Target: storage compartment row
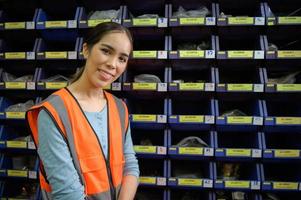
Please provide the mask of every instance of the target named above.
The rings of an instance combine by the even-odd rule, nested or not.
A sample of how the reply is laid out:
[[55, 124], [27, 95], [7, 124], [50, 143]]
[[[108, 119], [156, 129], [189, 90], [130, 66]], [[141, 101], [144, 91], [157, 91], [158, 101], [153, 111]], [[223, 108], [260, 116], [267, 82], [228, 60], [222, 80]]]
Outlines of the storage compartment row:
[[139, 179], [140, 183], [140, 186], [155, 186], [160, 187], [168, 186], [172, 188], [197, 189], [206, 188], [210, 188], [232, 190], [239, 190], [248, 191], [252, 190], [259, 191], [300, 191], [300, 177], [301, 175], [299, 170], [300, 164], [296, 163], [292, 166], [291, 163], [263, 163], [263, 164], [244, 162], [230, 161], [221, 161], [211, 162], [199, 160], [179, 160], [175, 159], [169, 160], [163, 160], [145, 159], [139, 158], [139, 162], [141, 174]]
[[[257, 130], [258, 127], [263, 125], [266, 130], [278, 130], [292, 128], [299, 130], [301, 124], [300, 119], [301, 107], [297, 100], [257, 100], [237, 99], [233, 100], [223, 99], [168, 99], [160, 98], [154, 99], [134, 98], [124, 99], [128, 105], [130, 113], [130, 119], [133, 126], [151, 128], [163, 128], [168, 123], [173, 129], [190, 129], [209, 130], [213, 124], [216, 124], [217, 130]], [[0, 97], [0, 119], [24, 119], [26, 110], [43, 99], [39, 98], [26, 98]]]
[[[40, 4], [36, 1], [32, 0], [25, 4], [15, 1], [11, 3], [4, 2], [0, 17], [1, 29], [34, 29], [63, 28], [83, 28], [92, 27], [99, 23], [107, 21], [114, 21], [130, 27], [134, 26], [154, 26], [158, 27], [194, 25], [206, 25], [210, 26], [215, 25], [221, 26], [246, 25], [291, 25], [300, 24], [300, 14], [294, 5], [301, 5], [297, 0], [291, 0], [284, 8], [281, 4], [270, 1], [263, 2], [258, 0], [254, 1], [246, 1], [242, 4], [239, 0], [233, 1], [229, 1], [225, 0], [214, 3], [208, 0], [204, 0], [200, 1], [192, 0], [185, 2], [177, 0], [173, 0], [168, 3], [163, 0], [159, 0], [145, 3], [142, 7], [138, 0], [130, 1], [128, 0], [124, 1], [116, 0], [108, 2], [101, 1], [97, 2], [91, 1], [83, 1], [79, 2], [74, 0], [58, 1], [51, 2], [43, 1]], [[23, 9], [14, 9], [17, 7]]]
[[[178, 29], [171, 32], [171, 36], [160, 33], [148, 34], [134, 33], [135, 40], [134, 43], [134, 50], [132, 56], [135, 59], [161, 59], [165, 60], [168, 58], [173, 60], [186, 59], [250, 59], [297, 59], [301, 58], [301, 44], [298, 35], [288, 33], [290, 37], [286, 35], [277, 36], [276, 34], [262, 35], [255, 34], [233, 35], [225, 35], [215, 36], [210, 31], [200, 28], [193, 28], [189, 29]], [[11, 60], [21, 59], [24, 60], [63, 59], [75, 60], [78, 59], [83, 60], [82, 49], [83, 40], [78, 32], [56, 32], [51, 30], [43, 33], [39, 36], [33, 35], [29, 36], [17, 34], [4, 35], [0, 40], [0, 59]], [[29, 40], [24, 40], [25, 37]]]
[[301, 135], [297, 132], [292, 132], [288, 134], [285, 131], [281, 132], [254, 132], [250, 131], [246, 132], [234, 131], [207, 131], [185, 130], [171, 130], [167, 129], [163, 130], [152, 130], [132, 129], [132, 135], [134, 147], [138, 157], [147, 158], [167, 158], [165, 157], [188, 159], [207, 159], [214, 156], [216, 160], [249, 160], [261, 158], [265, 160], [271, 159], [276, 160], [301, 159], [300, 150], [301, 152], [301, 144], [300, 146]]
[[11, 179], [9, 180], [1, 181], [0, 184], [0, 193], [1, 199], [5, 200], [12, 199], [17, 199], [21, 200], [22, 199], [39, 200], [43, 197], [41, 197], [40, 189], [39, 185], [36, 180], [30, 180], [22, 181], [15, 179]]
[[[296, 93], [301, 91], [301, 74], [297, 67], [291, 67], [290, 69], [272, 68], [248, 67], [244, 68], [227, 66], [218, 68], [206, 66], [200, 64], [196, 65], [188, 63], [180, 66], [164, 67], [156, 69], [147, 69], [131, 66], [125, 71], [123, 75], [110, 86], [106, 88], [118, 91], [141, 91], [150, 92], [152, 91], [165, 92], [169, 91], [174, 92], [205, 92], [230, 93], [274, 93], [283, 92]], [[44, 63], [42, 68], [34, 68], [35, 64], [21, 63], [16, 63], [4, 65], [0, 70], [0, 89], [18, 89], [39, 90], [58, 89], [67, 86], [68, 82], [72, 79], [72, 75], [82, 66], [77, 63], [67, 63], [63, 62], [53, 62]], [[54, 72], [52, 68], [56, 69]]]

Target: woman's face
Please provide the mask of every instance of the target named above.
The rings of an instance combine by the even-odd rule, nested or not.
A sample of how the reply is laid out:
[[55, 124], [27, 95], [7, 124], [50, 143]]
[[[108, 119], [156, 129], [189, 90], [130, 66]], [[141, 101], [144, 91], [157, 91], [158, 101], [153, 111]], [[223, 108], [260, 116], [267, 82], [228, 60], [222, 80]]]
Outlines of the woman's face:
[[126, 68], [128, 61], [132, 48], [131, 42], [126, 34], [122, 32], [111, 32], [102, 37], [103, 38], [90, 49], [84, 43], [83, 50], [84, 56], [86, 59], [85, 73], [90, 83], [96, 87], [102, 88], [112, 83], [123, 73]]

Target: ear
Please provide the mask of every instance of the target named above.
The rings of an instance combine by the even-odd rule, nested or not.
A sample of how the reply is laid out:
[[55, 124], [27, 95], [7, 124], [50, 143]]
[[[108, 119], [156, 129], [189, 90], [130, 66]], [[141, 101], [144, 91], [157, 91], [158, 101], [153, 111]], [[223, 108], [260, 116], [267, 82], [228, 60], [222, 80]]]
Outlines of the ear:
[[84, 43], [83, 46], [83, 55], [85, 59], [87, 59], [89, 55], [89, 49], [87, 43]]

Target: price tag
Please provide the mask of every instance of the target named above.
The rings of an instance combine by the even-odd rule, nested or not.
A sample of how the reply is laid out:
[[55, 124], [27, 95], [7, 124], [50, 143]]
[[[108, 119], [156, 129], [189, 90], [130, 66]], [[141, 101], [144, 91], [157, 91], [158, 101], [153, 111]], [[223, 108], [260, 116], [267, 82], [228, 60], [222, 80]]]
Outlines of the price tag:
[[179, 90], [204, 90], [204, 83], [179, 83]]
[[228, 116], [227, 119], [227, 123], [230, 124], [252, 124], [252, 121], [253, 117], [249, 117], [237, 116]]
[[203, 123], [204, 121], [204, 116], [196, 115], [180, 115], [179, 118], [179, 122], [182, 123], [188, 122], [197, 123]]
[[132, 120], [138, 122], [156, 122], [156, 115], [147, 115], [133, 114], [132, 116]]
[[215, 117], [213, 116], [207, 115], [209, 116], [205, 116], [205, 123], [208, 124], [214, 124]]
[[203, 183], [202, 179], [189, 179], [179, 178], [178, 181], [178, 185], [183, 186], [202, 186], [202, 181]]
[[167, 90], [167, 83], [159, 83], [157, 84], [158, 86], [158, 91], [161, 92], [166, 92]]
[[301, 84], [276, 84], [276, 90], [280, 92], [283, 91], [301, 91]]
[[283, 149], [279, 150], [275, 150], [275, 157], [280, 158], [296, 157], [299, 157], [300, 155], [300, 151], [298, 150], [288, 150]]
[[278, 51], [278, 58], [301, 58], [301, 50], [297, 50], [295, 51]]
[[72, 59], [73, 60], [77, 59], [77, 52], [75, 51], [68, 51], [68, 59]]
[[6, 118], [15, 119], [25, 119], [25, 112], [6, 112]]
[[294, 182], [273, 182], [273, 189], [282, 189], [293, 190], [297, 190], [298, 188], [298, 183]]
[[168, 19], [166, 18], [158, 18], [158, 27], [167, 27], [168, 25]]
[[201, 50], [180, 50], [179, 53], [179, 57], [182, 58], [204, 58], [205, 52]]
[[26, 56], [27, 60], [34, 60], [35, 58], [35, 52], [26, 52]]
[[35, 29], [35, 22], [33, 22], [29, 21], [31, 22], [26, 22], [26, 29], [32, 30]]
[[290, 17], [278, 17], [278, 23], [281, 24], [297, 24], [301, 23], [301, 16], [292, 16]]
[[133, 20], [133, 25], [136, 26], [156, 26], [157, 24], [157, 18], [144, 18], [142, 19], [136, 18], [134, 19]]
[[205, 22], [205, 18], [203, 17], [201, 18], [179, 18], [180, 25], [203, 25]]
[[67, 86], [67, 82], [45, 82], [45, 88], [48, 89], [59, 89]]
[[167, 121], [167, 116], [165, 115], [157, 115], [157, 122], [160, 123], [166, 123]]
[[45, 27], [48, 28], [67, 28], [67, 21], [46, 21], [45, 23]]
[[190, 154], [203, 155], [204, 150], [203, 148], [193, 147], [181, 147], [177, 148], [179, 149], [179, 154]]
[[67, 52], [45, 52], [45, 58], [48, 59], [67, 59]]
[[143, 184], [156, 184], [156, 177], [139, 177], [139, 182]]
[[227, 84], [228, 88], [228, 91], [253, 91], [253, 84]]
[[26, 25], [25, 27], [25, 22], [8, 22], [4, 23], [4, 25], [5, 29], [25, 29]]
[[157, 51], [133, 51], [133, 58], [157, 58]]
[[254, 92], [264, 92], [264, 85], [262, 84], [254, 84]]
[[27, 173], [28, 175], [27, 171], [21, 170], [7, 170], [7, 176], [20, 177], [27, 177]]
[[10, 148], [27, 148], [27, 142], [23, 141], [7, 141], [6, 144], [7, 147]]
[[157, 185], [160, 186], [166, 186], [166, 178], [157, 177]]
[[250, 188], [250, 181], [225, 181], [225, 187], [228, 188]]
[[214, 26], [216, 23], [216, 18], [214, 17], [206, 17], [206, 25], [210, 26]]
[[213, 50], [207, 50], [205, 51], [206, 53], [205, 57], [208, 58], [213, 58], [214, 60], [215, 56], [215, 51]]
[[158, 51], [158, 59], [167, 59], [167, 51]]
[[253, 58], [253, 51], [228, 51], [228, 58]]
[[132, 83], [133, 87], [133, 90], [156, 90], [157, 88], [157, 83]]
[[205, 91], [214, 91], [215, 89], [215, 84], [213, 83], [205, 83]]
[[140, 153], [156, 153], [156, 146], [146, 146], [134, 145], [134, 148], [135, 152]]
[[37, 172], [35, 171], [28, 171], [28, 177], [31, 179], [36, 179], [37, 177]]
[[24, 82], [5, 82], [5, 88], [8, 89], [26, 89], [26, 83]]
[[276, 117], [276, 124], [281, 125], [301, 125], [301, 117]]
[[99, 24], [102, 23], [106, 22], [110, 22], [112, 20], [110, 19], [97, 19], [93, 20], [88, 20], [88, 27], [94, 27]]
[[26, 53], [24, 52], [6, 52], [5, 55], [5, 59], [25, 59], [26, 57]]
[[36, 149], [35, 146], [34, 142], [28, 142], [28, 149]]
[[243, 156], [250, 157], [251, 155], [251, 150], [249, 149], [226, 149], [226, 156]]
[[253, 25], [254, 23], [254, 18], [252, 17], [228, 17], [228, 24], [231, 25]]

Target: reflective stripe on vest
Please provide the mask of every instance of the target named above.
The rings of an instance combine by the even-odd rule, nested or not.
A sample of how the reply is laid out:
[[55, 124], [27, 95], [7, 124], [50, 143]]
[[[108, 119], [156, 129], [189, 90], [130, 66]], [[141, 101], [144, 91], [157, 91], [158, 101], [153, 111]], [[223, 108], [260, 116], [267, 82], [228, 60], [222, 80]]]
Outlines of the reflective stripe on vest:
[[[81, 181], [85, 188], [87, 199], [106, 200], [117, 199], [120, 190], [123, 173], [124, 162], [123, 149], [126, 130], [128, 127], [128, 114], [126, 106], [122, 101], [109, 93], [104, 92], [107, 101], [108, 115], [108, 155], [106, 161], [99, 141], [96, 134], [83, 112], [77, 101], [68, 90], [65, 88], [54, 93], [38, 105], [33, 107], [25, 114], [32, 133], [33, 139], [38, 149], [38, 130], [37, 122], [39, 110], [43, 109], [48, 113], [59, 131], [65, 139], [73, 159], [74, 165], [79, 175]], [[48, 183], [44, 173], [40, 169], [40, 178], [41, 188], [45, 194], [42, 195], [47, 199], [51, 199], [51, 195], [46, 193], [51, 193], [51, 187]]]

